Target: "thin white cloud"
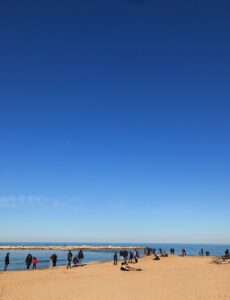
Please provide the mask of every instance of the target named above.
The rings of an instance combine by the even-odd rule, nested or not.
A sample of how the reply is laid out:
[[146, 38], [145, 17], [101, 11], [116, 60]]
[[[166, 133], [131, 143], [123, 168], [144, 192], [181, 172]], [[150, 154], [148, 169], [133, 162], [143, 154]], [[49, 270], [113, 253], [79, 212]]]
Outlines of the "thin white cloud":
[[36, 207], [45, 208], [49, 207], [52, 208], [59, 209], [64, 207], [64, 202], [60, 200], [51, 198], [35, 196], [27, 196], [21, 195], [19, 196], [0, 196], [0, 207], [3, 208], [11, 208], [30, 207]]

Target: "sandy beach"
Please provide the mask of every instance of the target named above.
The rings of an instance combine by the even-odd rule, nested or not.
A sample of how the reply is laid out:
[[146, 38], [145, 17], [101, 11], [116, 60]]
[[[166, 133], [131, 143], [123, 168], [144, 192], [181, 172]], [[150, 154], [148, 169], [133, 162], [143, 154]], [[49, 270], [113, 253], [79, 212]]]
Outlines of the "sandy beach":
[[141, 272], [124, 272], [120, 271], [120, 262], [116, 267], [110, 262], [89, 264], [82, 267], [73, 268], [68, 270], [64, 267], [59, 267], [52, 269], [29, 271], [22, 271], [0, 272], [0, 300], [33, 300], [37, 299], [62, 300], [71, 300], [76, 299], [87, 300], [96, 299], [117, 300], [128, 299], [137, 300], [141, 299], [184, 300], [225, 300], [230, 299], [230, 264], [223, 264], [219, 265], [212, 263], [212, 257], [187, 257], [171, 256], [167, 258], [163, 258], [159, 261], [153, 261], [151, 256], [139, 260], [138, 264], [134, 265], [143, 269]]

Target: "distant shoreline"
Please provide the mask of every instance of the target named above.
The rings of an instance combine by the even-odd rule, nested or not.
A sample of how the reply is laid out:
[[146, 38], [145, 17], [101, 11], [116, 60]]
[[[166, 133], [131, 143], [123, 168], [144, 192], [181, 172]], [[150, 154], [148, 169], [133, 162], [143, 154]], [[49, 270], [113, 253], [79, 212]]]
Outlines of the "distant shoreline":
[[28, 246], [11, 246], [5, 245], [7, 246], [0, 246], [0, 250], [6, 251], [7, 250], [45, 250], [51, 250], [64, 251], [73, 250], [71, 251], [78, 250], [94, 250], [96, 251], [101, 250], [105, 251], [124, 250], [122, 249], [132, 250], [136, 249], [141, 250], [145, 248], [146, 247], [140, 246], [89, 246], [85, 245], [77, 246], [79, 245], [73, 246], [67, 246], [69, 245], [61, 246]]

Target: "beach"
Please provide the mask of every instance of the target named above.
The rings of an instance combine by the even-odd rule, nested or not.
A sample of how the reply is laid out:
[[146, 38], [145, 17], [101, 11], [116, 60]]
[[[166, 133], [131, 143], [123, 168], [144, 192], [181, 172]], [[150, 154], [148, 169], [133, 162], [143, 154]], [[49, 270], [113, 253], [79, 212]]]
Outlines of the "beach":
[[132, 271], [128, 272], [120, 271], [120, 263], [116, 266], [111, 262], [88, 264], [82, 267], [67, 269], [64, 266], [42, 270], [0, 272], [0, 300], [35, 300], [40, 299], [59, 300], [71, 300], [76, 299], [87, 300], [94, 299], [119, 300], [128, 299], [137, 300], [141, 299], [184, 300], [226, 300], [230, 298], [230, 264], [214, 264], [211, 257], [189, 257], [171, 256], [163, 258], [159, 261], [152, 261], [152, 255], [139, 260], [138, 264], [131, 264], [131, 266], [137, 267], [143, 270], [139, 272]]

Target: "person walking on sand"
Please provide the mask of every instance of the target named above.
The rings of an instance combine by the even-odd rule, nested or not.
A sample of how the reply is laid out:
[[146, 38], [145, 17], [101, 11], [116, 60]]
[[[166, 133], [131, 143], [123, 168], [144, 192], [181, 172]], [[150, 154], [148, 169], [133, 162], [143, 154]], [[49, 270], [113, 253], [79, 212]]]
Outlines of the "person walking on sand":
[[32, 262], [32, 255], [29, 253], [26, 258], [25, 263], [27, 267], [27, 269], [28, 271]]
[[67, 255], [68, 264], [67, 265], [67, 269], [70, 268], [71, 268], [71, 264], [73, 255], [71, 251], [69, 251]]
[[38, 259], [35, 257], [33, 257], [33, 264], [32, 268], [33, 270], [37, 268]]
[[10, 262], [9, 261], [9, 254], [11, 253], [7, 253], [5, 257], [5, 262], [4, 271], [7, 271], [8, 266]]

